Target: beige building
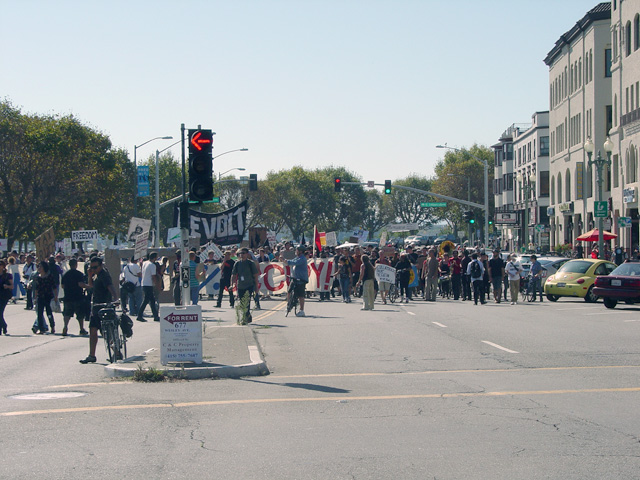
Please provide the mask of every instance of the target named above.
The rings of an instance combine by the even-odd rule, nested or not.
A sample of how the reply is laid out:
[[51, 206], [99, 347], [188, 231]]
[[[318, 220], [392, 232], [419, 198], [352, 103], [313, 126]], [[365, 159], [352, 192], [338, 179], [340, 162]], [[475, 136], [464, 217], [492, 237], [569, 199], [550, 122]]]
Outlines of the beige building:
[[[595, 169], [589, 167], [586, 153], [583, 146], [587, 138], [591, 138], [595, 145], [596, 151], [601, 150], [613, 121], [612, 101], [611, 40], [611, 2], [597, 4], [568, 31], [562, 35], [544, 60], [549, 69], [549, 98], [550, 102], [549, 119], [549, 159], [550, 193], [548, 210], [550, 226], [550, 247], [567, 243], [574, 246], [576, 237], [595, 227], [594, 208], [596, 178]], [[611, 196], [611, 176], [606, 170], [603, 199]], [[609, 218], [605, 225], [611, 222]]]
[[[614, 146], [611, 158], [611, 202], [613, 210], [613, 219], [612, 231], [618, 235], [618, 240], [615, 244], [625, 248], [627, 252], [638, 248], [639, 238], [638, 205], [639, 170], [638, 151], [640, 144], [640, 0], [612, 0], [611, 7], [610, 39], [613, 121], [609, 134]], [[596, 142], [596, 150], [601, 145]]]

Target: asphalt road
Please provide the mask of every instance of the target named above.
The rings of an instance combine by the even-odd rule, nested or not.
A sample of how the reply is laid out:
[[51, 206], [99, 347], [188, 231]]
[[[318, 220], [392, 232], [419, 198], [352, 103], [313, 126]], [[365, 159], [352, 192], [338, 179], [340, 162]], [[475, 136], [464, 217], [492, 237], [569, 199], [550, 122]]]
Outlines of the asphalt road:
[[[475, 305], [451, 300], [377, 306], [373, 312], [361, 311], [358, 303], [308, 301], [307, 318], [285, 317], [278, 301], [264, 302], [262, 317], [253, 328], [272, 375], [234, 380], [208, 380], [147, 384], [105, 379], [101, 366], [76, 363], [87, 353], [87, 338], [30, 335], [31, 314], [11, 305], [6, 313], [12, 337], [0, 337], [0, 448], [0, 478], [55, 478], [384, 479], [579, 479], [640, 478], [640, 417], [635, 413], [640, 396], [640, 308], [624, 306], [612, 311], [601, 305], [563, 299], [556, 303]], [[157, 324], [151, 322], [137, 326], [130, 348], [143, 350], [156, 340]], [[42, 393], [55, 396], [77, 394], [70, 398], [42, 398]], [[22, 394], [40, 394], [39, 399], [15, 398]], [[220, 318], [233, 315], [230, 309], [222, 310]]]

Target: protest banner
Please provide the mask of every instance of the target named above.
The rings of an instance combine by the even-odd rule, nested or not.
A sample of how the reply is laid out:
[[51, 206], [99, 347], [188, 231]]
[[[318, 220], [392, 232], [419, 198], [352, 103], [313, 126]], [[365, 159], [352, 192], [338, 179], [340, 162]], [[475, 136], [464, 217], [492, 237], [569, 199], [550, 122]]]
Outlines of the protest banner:
[[[189, 214], [190, 237], [200, 237], [200, 244], [212, 241], [219, 245], [227, 245], [238, 244], [242, 242], [246, 229], [246, 224], [247, 208], [248, 202], [245, 200], [240, 204], [226, 211], [212, 214], [195, 211], [190, 209]], [[174, 225], [179, 225], [179, 211], [176, 205], [174, 212]]]
[[35, 238], [36, 250], [36, 254], [39, 261], [47, 260], [49, 256], [55, 252], [55, 235], [52, 226], [39, 236]]

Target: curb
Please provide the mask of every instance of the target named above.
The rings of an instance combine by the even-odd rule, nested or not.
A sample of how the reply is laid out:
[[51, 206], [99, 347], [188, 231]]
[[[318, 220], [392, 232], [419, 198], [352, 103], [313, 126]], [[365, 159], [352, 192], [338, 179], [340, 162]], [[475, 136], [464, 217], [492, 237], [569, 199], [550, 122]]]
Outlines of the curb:
[[[251, 363], [238, 365], [226, 365], [211, 367], [188, 366], [184, 368], [172, 366], [162, 366], [161, 369], [168, 374], [177, 378], [192, 379], [217, 378], [238, 378], [248, 376], [264, 376], [270, 373], [266, 364], [259, 350], [256, 346], [248, 346]], [[113, 378], [132, 377], [139, 367], [127, 366], [138, 361], [145, 361], [147, 354], [156, 349], [151, 349], [137, 356], [127, 358], [124, 362], [114, 364], [106, 365], [104, 369], [107, 376]]]

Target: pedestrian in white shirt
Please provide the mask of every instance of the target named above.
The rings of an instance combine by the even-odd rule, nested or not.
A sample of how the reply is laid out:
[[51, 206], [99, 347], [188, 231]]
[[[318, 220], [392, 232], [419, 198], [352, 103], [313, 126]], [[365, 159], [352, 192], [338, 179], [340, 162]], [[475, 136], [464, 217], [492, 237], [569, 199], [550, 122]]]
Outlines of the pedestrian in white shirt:
[[516, 305], [518, 301], [518, 295], [520, 288], [520, 275], [523, 269], [519, 262], [518, 262], [515, 254], [512, 254], [509, 259], [505, 267], [505, 271], [507, 274], [509, 282], [509, 286], [511, 298], [511, 305]]

